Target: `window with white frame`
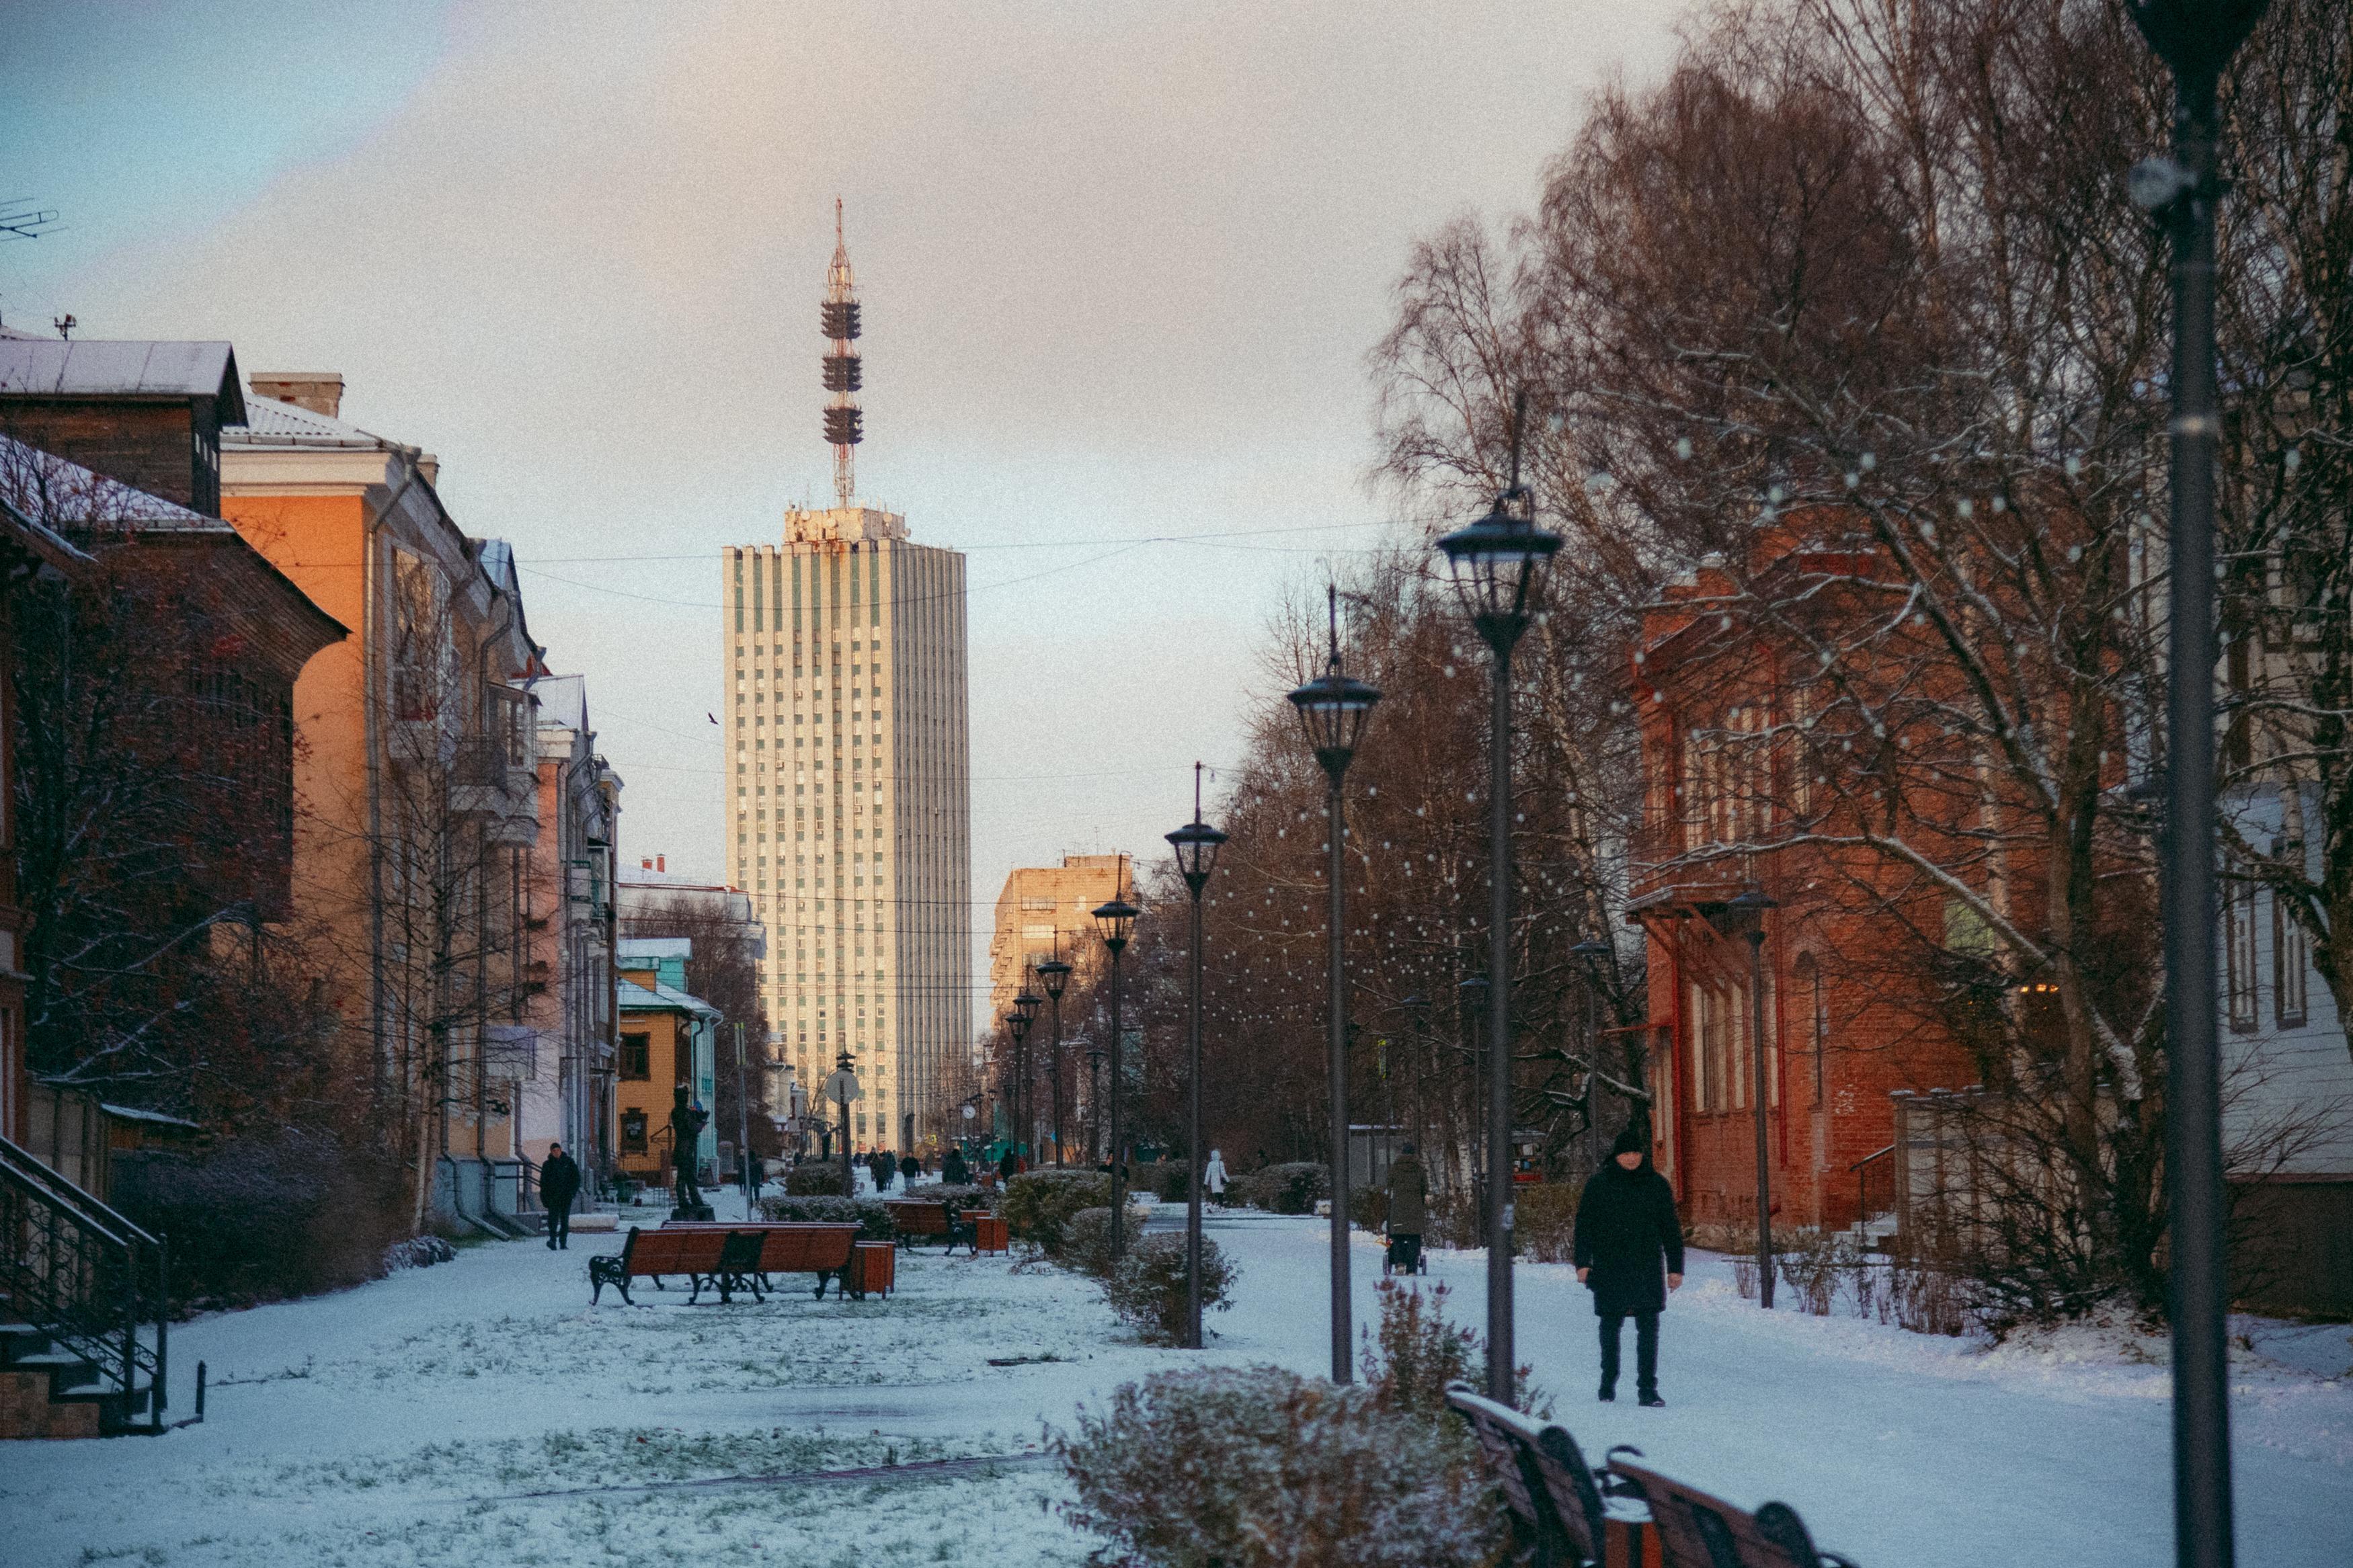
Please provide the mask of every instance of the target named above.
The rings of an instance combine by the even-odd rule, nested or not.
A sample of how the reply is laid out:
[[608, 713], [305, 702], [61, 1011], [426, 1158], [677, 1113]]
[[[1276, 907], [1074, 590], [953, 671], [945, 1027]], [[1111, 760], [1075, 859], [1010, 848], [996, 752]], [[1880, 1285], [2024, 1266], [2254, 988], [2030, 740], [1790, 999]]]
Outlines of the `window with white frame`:
[[2253, 889], [2242, 884], [2226, 883], [2222, 890], [2226, 1015], [2231, 1029], [2250, 1032], [2257, 1026], [2259, 1009], [2256, 933]]

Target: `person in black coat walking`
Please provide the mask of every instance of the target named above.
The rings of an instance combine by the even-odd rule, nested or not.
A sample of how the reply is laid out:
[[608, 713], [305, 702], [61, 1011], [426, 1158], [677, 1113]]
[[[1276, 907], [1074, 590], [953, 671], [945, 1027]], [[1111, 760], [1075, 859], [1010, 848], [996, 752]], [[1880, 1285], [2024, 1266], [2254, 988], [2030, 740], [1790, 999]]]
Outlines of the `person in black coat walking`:
[[1659, 1317], [1669, 1291], [1681, 1287], [1684, 1264], [1683, 1239], [1671, 1184], [1651, 1163], [1647, 1138], [1638, 1124], [1630, 1124], [1614, 1142], [1612, 1154], [1583, 1189], [1576, 1221], [1573, 1256], [1579, 1281], [1592, 1289], [1599, 1324], [1601, 1356], [1600, 1401], [1613, 1401], [1620, 1369], [1620, 1341], [1625, 1318], [1633, 1316], [1637, 1329], [1638, 1401], [1644, 1406], [1663, 1406], [1657, 1384]]
[[970, 1184], [970, 1172], [961, 1149], [951, 1146], [943, 1162], [942, 1175], [944, 1183], [954, 1185]]
[[551, 1143], [549, 1155], [539, 1170], [539, 1188], [547, 1220], [547, 1245], [550, 1249], [568, 1249], [569, 1221], [571, 1207], [581, 1187], [582, 1176], [578, 1166], [559, 1143]]

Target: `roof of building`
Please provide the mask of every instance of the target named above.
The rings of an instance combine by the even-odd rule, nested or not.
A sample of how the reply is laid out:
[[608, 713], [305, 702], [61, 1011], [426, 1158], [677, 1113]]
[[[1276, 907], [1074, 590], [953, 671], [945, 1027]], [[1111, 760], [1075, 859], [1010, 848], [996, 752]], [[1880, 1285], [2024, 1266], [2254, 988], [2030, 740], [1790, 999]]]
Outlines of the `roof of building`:
[[0, 500], [26, 521], [63, 530], [132, 526], [130, 531], [141, 532], [178, 531], [203, 533], [235, 533], [229, 523], [100, 474], [59, 456], [5, 436], [0, 436]]
[[241, 429], [223, 432], [224, 444], [250, 447], [315, 447], [400, 450], [404, 446], [343, 420], [290, 404], [252, 395], [246, 399], [247, 417]]
[[617, 959], [690, 958], [692, 954], [692, 939], [682, 937], [661, 937], [658, 938], [625, 938], [616, 941]]
[[540, 725], [559, 727], [585, 733], [588, 731], [585, 676], [575, 674], [552, 674], [533, 678], [524, 684], [539, 701]]
[[699, 998], [658, 982], [649, 989], [632, 979], [624, 986], [617, 986], [617, 1006], [621, 1012], [680, 1011], [716, 1019], [723, 1017], [720, 1010]]
[[207, 396], [220, 399], [219, 417], [223, 425], [242, 426], [248, 416], [231, 344], [226, 342], [72, 341], [13, 336], [0, 337], [0, 393], [22, 395], [179, 398]]

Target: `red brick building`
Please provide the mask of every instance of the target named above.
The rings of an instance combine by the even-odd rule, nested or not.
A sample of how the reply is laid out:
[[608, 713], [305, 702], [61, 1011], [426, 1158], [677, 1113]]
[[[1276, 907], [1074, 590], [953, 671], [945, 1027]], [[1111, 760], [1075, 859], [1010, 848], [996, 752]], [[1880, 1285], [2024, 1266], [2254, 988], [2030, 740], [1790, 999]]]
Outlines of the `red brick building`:
[[[1903, 937], [1908, 921], [1939, 933], [1950, 916], [1933, 885], [1836, 831], [1859, 797], [1850, 780], [1825, 781], [1822, 767], [1870, 767], [1872, 758], [1812, 738], [1812, 653], [1751, 618], [1763, 584], [1820, 568], [1820, 551], [1802, 550], [1787, 532], [1764, 531], [1741, 582], [1712, 557], [1646, 611], [1633, 681], [1643, 742], [1646, 813], [1628, 919], [1646, 932], [1656, 1164], [1672, 1180], [1688, 1221], [1751, 1224], [1757, 1208], [1756, 1109], [1760, 1052], [1775, 1224], [1843, 1227], [1860, 1217], [1859, 1183], [1879, 1184], [1870, 1211], [1883, 1213], [1890, 1163], [1880, 1155], [1894, 1137], [1893, 1090], [1968, 1086], [1978, 1080], [1974, 1060], [1947, 1029]], [[1750, 926], [1761, 926], [1762, 1037], [1752, 1018]], [[1758, 915], [1734, 901], [1759, 890], [1778, 906]], [[1945, 805], [1923, 804], [1932, 840]]]

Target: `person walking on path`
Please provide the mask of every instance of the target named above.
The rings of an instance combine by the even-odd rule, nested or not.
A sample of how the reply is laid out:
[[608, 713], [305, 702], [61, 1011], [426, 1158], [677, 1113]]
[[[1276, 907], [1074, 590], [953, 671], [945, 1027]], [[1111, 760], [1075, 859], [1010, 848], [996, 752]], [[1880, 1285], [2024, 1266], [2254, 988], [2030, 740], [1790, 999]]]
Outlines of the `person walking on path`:
[[1213, 1148], [1204, 1167], [1202, 1178], [1204, 1189], [1209, 1202], [1221, 1205], [1229, 1178], [1220, 1151]]
[[549, 1156], [540, 1168], [539, 1184], [542, 1202], [546, 1214], [548, 1249], [568, 1249], [570, 1210], [582, 1184], [581, 1170], [559, 1143], [551, 1143]]
[[1406, 1142], [1388, 1168], [1387, 1224], [1390, 1241], [1390, 1265], [1401, 1272], [1412, 1272], [1418, 1266], [1420, 1245], [1426, 1224], [1427, 1173], [1412, 1142]]
[[1000, 1184], [1008, 1183], [1021, 1169], [1012, 1147], [1008, 1144], [1001, 1154], [997, 1164], [997, 1170]]
[[1573, 1246], [1577, 1279], [1592, 1289], [1602, 1357], [1599, 1399], [1613, 1402], [1621, 1365], [1620, 1341], [1625, 1318], [1634, 1317], [1637, 1331], [1637, 1383], [1639, 1404], [1652, 1408], [1665, 1405], [1658, 1391], [1658, 1323], [1668, 1292], [1681, 1286], [1684, 1263], [1683, 1239], [1671, 1184], [1651, 1165], [1646, 1136], [1638, 1123], [1629, 1125], [1615, 1140], [1611, 1156], [1587, 1184], [1577, 1208]]
[[899, 1168], [902, 1183], [902, 1190], [910, 1190], [923, 1173], [922, 1163], [912, 1153], [908, 1153], [901, 1158]]
[[970, 1185], [971, 1174], [961, 1149], [951, 1146], [944, 1159], [942, 1168], [942, 1181], [952, 1185]]

